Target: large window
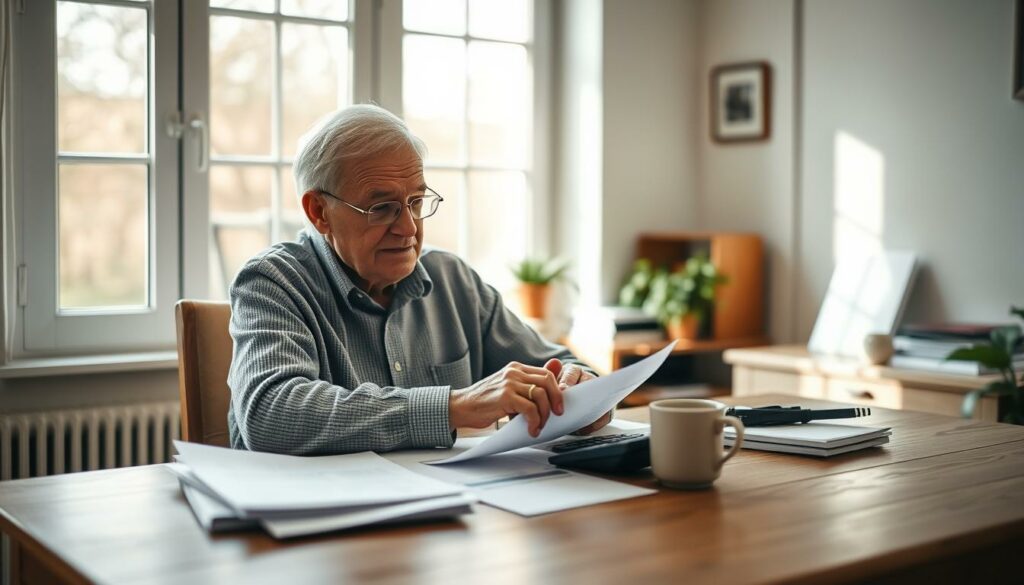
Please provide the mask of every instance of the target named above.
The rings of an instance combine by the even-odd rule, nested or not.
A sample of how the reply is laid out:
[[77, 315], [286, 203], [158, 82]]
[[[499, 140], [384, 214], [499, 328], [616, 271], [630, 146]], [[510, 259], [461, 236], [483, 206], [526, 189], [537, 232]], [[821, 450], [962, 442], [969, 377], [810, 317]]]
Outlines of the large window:
[[173, 343], [173, 304], [179, 297], [226, 298], [227, 286], [245, 260], [274, 242], [294, 238], [303, 224], [290, 169], [298, 138], [321, 116], [350, 103], [372, 100], [403, 116], [430, 148], [425, 171], [428, 183], [447, 198], [439, 213], [425, 222], [426, 243], [457, 251], [498, 287], [508, 282], [507, 265], [527, 253], [537, 235], [530, 220], [536, 212], [535, 131], [536, 44], [533, 0], [213, 0], [209, 2], [136, 0], [44, 0], [28, 2], [14, 21], [14, 139], [17, 273], [16, 355], [167, 348]]
[[209, 170], [209, 289], [212, 297], [226, 298], [226, 288], [242, 264], [252, 255], [273, 242], [294, 238], [303, 225], [290, 168], [298, 138], [321, 116], [351, 102], [349, 10], [346, 2], [306, 2], [292, 0], [279, 3], [226, 0], [211, 1], [209, 24], [210, 165]]
[[480, 271], [486, 280], [502, 286], [511, 278], [507, 266], [527, 253], [531, 206], [532, 122], [533, 117], [532, 12], [529, 0], [405, 0], [403, 7], [402, 70], [402, 103], [406, 122], [428, 145], [430, 152], [425, 167], [426, 179], [447, 198], [439, 213], [424, 227], [426, 242], [458, 252]]

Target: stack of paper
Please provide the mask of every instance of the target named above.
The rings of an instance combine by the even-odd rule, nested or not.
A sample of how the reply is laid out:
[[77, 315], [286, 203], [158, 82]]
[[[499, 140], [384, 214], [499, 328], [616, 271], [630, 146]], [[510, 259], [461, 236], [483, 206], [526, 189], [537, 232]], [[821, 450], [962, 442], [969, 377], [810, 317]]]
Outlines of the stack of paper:
[[[874, 427], [816, 422], [802, 424], [754, 427], [746, 427], [742, 448], [826, 457], [881, 445], [888, 443], [892, 430], [888, 427]], [[727, 447], [732, 445], [736, 432], [731, 428], [726, 428], [724, 440]]]
[[182, 482], [183, 491], [200, 523], [210, 531], [261, 526], [274, 537], [285, 538], [379, 523], [453, 516], [471, 511], [470, 505], [475, 499], [461, 487], [413, 473], [371, 452], [321, 457], [299, 457], [228, 449], [176, 441], [179, 463], [170, 466]]

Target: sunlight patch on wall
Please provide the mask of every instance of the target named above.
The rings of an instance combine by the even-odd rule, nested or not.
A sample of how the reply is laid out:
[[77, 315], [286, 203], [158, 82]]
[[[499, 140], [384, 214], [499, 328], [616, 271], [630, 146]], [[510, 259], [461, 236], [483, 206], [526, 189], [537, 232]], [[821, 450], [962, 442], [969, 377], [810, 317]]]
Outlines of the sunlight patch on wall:
[[882, 250], [882, 236], [884, 229], [884, 157], [879, 150], [847, 132], [839, 131], [834, 138], [833, 241], [833, 259], [837, 265], [843, 260], [853, 257], [868, 257]]
[[846, 132], [839, 131], [834, 140], [833, 231], [833, 258], [835, 269], [811, 336], [809, 347], [816, 352], [854, 356], [859, 355], [862, 341], [867, 333], [889, 333], [900, 311], [905, 290], [913, 274], [914, 258], [912, 253], [892, 252], [882, 257], [883, 245], [885, 199], [884, 186], [885, 163], [883, 154], [876, 148]]

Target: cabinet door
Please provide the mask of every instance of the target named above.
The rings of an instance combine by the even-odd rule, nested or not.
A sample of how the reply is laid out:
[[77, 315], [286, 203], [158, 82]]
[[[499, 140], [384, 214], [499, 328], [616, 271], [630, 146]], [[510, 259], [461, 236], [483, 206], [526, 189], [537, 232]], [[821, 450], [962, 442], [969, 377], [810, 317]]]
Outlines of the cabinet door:
[[903, 390], [899, 382], [872, 382], [851, 378], [830, 378], [827, 382], [827, 398], [839, 402], [898, 409], [903, 408]]
[[[961, 406], [964, 395], [958, 392], [947, 392], [917, 388], [907, 387], [904, 391], [903, 407], [908, 410], [912, 410], [957, 417], [961, 417]], [[986, 397], [979, 402], [972, 419], [998, 423], [998, 401], [992, 397]]]
[[733, 395], [740, 396], [779, 393], [814, 398], [824, 398], [824, 383], [822, 378], [818, 376], [800, 374], [795, 372], [789, 372], [740, 366], [734, 366]]

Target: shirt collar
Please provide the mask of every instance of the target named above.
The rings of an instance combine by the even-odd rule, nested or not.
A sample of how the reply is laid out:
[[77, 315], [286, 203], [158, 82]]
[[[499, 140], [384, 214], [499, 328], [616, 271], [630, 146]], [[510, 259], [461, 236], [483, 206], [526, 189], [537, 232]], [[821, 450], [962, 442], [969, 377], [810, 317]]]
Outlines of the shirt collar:
[[[312, 240], [313, 246], [333, 286], [337, 289], [340, 297], [350, 304], [359, 297], [361, 305], [367, 302], [373, 303], [368, 296], [355, 285], [336, 253], [324, 236], [308, 227], [303, 234]], [[392, 311], [410, 300], [421, 298], [429, 294], [433, 285], [432, 280], [419, 259], [412, 273], [397, 284], [391, 307]]]

